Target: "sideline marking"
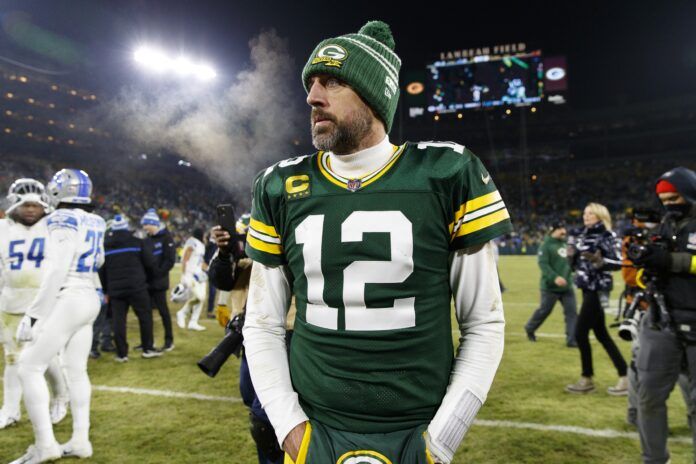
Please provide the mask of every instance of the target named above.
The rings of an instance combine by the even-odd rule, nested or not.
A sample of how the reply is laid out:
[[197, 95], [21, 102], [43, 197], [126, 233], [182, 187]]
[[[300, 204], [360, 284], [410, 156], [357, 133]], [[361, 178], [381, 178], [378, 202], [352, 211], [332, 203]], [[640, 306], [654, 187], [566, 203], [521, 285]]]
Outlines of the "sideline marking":
[[[610, 429], [593, 429], [575, 426], [559, 425], [547, 425], [534, 423], [507, 421], [476, 419], [474, 425], [489, 427], [495, 427], [510, 428], [567, 433], [593, 437], [606, 438], [626, 438], [634, 440], [639, 440], [639, 434], [636, 432], [628, 432]], [[674, 437], [669, 437], [667, 441], [678, 443], [692, 443], [692, 438], [685, 436], [676, 436]]]
[[[637, 432], [629, 432], [611, 429], [594, 429], [576, 426], [560, 425], [549, 425], [534, 423], [503, 420], [496, 420], [476, 419], [473, 425], [485, 427], [509, 428], [547, 432], [553, 432], [568, 433], [600, 438], [621, 438], [635, 440], [640, 440]], [[187, 393], [161, 390], [112, 386], [94, 385], [93, 390], [98, 391], [144, 395], [174, 398], [237, 403], [243, 400], [237, 397], [226, 397], [205, 395], [196, 393]], [[668, 438], [669, 442], [690, 444], [693, 439], [689, 436], [676, 436]]]
[[242, 402], [241, 398], [230, 396], [231, 397], [213, 396], [196, 393], [187, 393], [164, 390], [147, 389], [117, 386], [93, 385], [91, 390], [98, 391], [120, 393], [127, 393], [139, 395], [147, 395], [151, 396], [175, 398], [188, 399], [193, 399], [207, 401], [230, 402], [235, 403]]

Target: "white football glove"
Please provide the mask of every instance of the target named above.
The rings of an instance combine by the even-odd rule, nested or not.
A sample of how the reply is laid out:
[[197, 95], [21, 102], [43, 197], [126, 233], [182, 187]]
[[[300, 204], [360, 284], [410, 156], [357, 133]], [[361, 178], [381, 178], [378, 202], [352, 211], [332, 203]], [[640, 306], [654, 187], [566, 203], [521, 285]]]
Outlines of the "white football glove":
[[32, 319], [28, 315], [24, 315], [20, 321], [18, 325], [15, 338], [16, 337], [17, 341], [22, 342], [28, 342], [33, 340], [33, 336]]

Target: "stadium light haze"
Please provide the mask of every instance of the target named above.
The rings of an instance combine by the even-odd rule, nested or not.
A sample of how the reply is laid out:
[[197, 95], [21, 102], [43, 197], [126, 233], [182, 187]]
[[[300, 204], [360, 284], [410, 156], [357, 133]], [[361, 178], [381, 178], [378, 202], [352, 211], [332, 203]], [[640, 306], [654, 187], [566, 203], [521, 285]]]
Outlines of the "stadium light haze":
[[196, 63], [185, 56], [172, 57], [160, 50], [147, 46], [141, 46], [134, 51], [133, 58], [143, 69], [158, 74], [164, 74], [175, 75], [181, 77], [194, 77], [202, 81], [212, 81], [217, 75], [216, 71], [209, 65], [204, 63]]

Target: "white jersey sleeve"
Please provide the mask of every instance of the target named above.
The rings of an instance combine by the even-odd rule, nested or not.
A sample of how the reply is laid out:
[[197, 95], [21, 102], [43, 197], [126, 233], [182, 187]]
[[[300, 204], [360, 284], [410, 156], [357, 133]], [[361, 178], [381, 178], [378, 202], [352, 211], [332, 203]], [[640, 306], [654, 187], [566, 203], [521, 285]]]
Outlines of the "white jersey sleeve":
[[103, 241], [105, 229], [105, 223], [103, 219], [93, 214], [77, 209], [59, 209], [48, 217], [48, 242], [50, 262], [43, 277], [40, 289], [27, 312], [29, 316], [39, 319], [45, 316], [53, 305], [57, 296], [62, 292], [67, 292], [72, 289], [95, 288], [95, 275], [104, 256]]
[[189, 259], [186, 265], [186, 274], [192, 277], [199, 282], [207, 280], [207, 274], [203, 269], [205, 250], [204, 244], [199, 240], [194, 237], [190, 237], [185, 243], [184, 248], [190, 248], [191, 252]]

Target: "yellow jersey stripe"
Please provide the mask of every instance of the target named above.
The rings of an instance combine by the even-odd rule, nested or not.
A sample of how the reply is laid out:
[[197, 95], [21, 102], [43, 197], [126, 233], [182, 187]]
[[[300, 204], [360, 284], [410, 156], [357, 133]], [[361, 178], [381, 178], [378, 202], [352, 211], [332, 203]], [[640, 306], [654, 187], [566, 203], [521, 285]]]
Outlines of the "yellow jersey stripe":
[[258, 232], [277, 238], [280, 237], [279, 236], [274, 227], [265, 224], [253, 218], [250, 218], [250, 226]]
[[691, 261], [690, 268], [689, 272], [692, 274], [696, 274], [696, 256], [692, 256]]
[[272, 254], [279, 255], [283, 253], [281, 245], [264, 242], [248, 234], [247, 237], [247, 243], [256, 250]]
[[382, 177], [396, 162], [400, 157], [404, 151], [405, 145], [402, 145], [401, 149], [385, 167], [372, 177], [362, 183], [362, 186], [366, 186], [372, 183]]
[[317, 163], [320, 171], [324, 176], [326, 178], [331, 182], [336, 185], [340, 187], [346, 188], [347, 184], [333, 177], [330, 172], [323, 166], [322, 160], [324, 152], [320, 152], [317, 157]]
[[311, 439], [312, 429], [311, 424], [307, 421], [306, 427], [300, 446], [298, 453], [297, 460], [293, 463], [292, 459], [286, 453], [284, 461], [285, 463], [298, 464], [306, 464], [307, 456], [310, 443]]
[[460, 206], [460, 208], [455, 212], [453, 224], [451, 225], [451, 229], [467, 212], [471, 212], [494, 203], [503, 199], [497, 190], [480, 196], [468, 201]]
[[503, 208], [492, 213], [464, 224], [460, 227], [455, 236], [456, 237], [464, 236], [475, 232], [500, 222], [510, 217], [506, 208]]
[[[394, 153], [391, 158], [386, 164], [376, 171], [361, 178], [361, 187], [369, 185], [381, 177], [391, 168], [404, 152], [406, 144], [399, 146], [393, 146]], [[347, 180], [350, 180], [337, 175], [331, 171], [328, 156], [328, 154], [324, 152], [319, 152], [317, 156], [317, 164], [321, 173], [331, 182], [336, 185], [347, 189]]]

